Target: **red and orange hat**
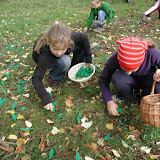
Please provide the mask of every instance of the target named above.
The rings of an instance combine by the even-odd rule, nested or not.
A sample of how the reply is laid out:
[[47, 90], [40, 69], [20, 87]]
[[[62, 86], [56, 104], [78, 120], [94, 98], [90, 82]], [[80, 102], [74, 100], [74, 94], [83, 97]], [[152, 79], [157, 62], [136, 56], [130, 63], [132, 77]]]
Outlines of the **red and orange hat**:
[[143, 41], [136, 37], [128, 37], [130, 38], [125, 38], [121, 40], [119, 39], [116, 40], [117, 43], [120, 44], [118, 51], [117, 58], [120, 65], [124, 70], [131, 71], [135, 70], [140, 67], [144, 60], [145, 56], [145, 51], [148, 49], [149, 43], [147, 40], [143, 40]]

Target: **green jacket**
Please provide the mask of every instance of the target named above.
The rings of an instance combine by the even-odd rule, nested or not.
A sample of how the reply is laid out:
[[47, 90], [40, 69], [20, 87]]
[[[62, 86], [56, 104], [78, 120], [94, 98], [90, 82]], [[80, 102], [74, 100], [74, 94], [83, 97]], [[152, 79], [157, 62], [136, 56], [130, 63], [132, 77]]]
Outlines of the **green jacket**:
[[94, 21], [95, 19], [98, 15], [98, 11], [100, 10], [104, 10], [102, 11], [106, 12], [106, 18], [105, 19], [106, 23], [108, 23], [114, 18], [115, 14], [115, 13], [111, 8], [111, 6], [107, 3], [106, 2], [102, 2], [100, 6], [101, 7], [96, 8], [98, 9], [91, 8], [91, 11], [87, 21], [87, 26], [90, 27], [92, 23], [93, 19]]

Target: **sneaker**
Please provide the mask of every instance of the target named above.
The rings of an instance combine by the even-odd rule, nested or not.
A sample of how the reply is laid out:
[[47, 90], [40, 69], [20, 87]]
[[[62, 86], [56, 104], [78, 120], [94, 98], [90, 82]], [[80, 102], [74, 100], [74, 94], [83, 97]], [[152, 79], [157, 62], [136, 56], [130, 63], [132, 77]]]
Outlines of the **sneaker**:
[[106, 22], [95, 20], [93, 20], [92, 23], [95, 24], [100, 25], [104, 25], [105, 23]]
[[49, 85], [54, 85], [58, 86], [59, 84], [59, 82], [57, 81], [50, 80], [52, 79], [49, 77]]
[[100, 32], [104, 31], [104, 28], [98, 27], [92, 30], [95, 32]]
[[142, 21], [146, 21], [147, 19], [147, 17], [143, 12], [141, 16], [142, 16]]

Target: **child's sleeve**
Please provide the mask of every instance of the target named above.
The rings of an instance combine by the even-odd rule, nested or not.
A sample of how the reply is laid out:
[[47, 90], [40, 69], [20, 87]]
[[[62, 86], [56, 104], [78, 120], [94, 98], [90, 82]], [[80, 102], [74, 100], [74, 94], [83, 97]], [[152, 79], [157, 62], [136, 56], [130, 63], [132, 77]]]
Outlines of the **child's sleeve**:
[[112, 10], [110, 5], [106, 3], [103, 5], [103, 9], [106, 13], [106, 17], [105, 21], [108, 23], [114, 18], [115, 14], [116, 13]]
[[95, 18], [94, 12], [93, 8], [92, 8], [89, 16], [87, 20], [87, 25], [89, 28], [92, 24], [92, 22]]
[[106, 103], [111, 100], [112, 100], [112, 95], [110, 91], [110, 87], [109, 87], [111, 80], [111, 78], [114, 72], [118, 69], [119, 65], [117, 61], [117, 52], [115, 52], [109, 59], [107, 62], [107, 63], [104, 68], [100, 74], [99, 80], [98, 81], [100, 88], [100, 90], [102, 94], [103, 102]]

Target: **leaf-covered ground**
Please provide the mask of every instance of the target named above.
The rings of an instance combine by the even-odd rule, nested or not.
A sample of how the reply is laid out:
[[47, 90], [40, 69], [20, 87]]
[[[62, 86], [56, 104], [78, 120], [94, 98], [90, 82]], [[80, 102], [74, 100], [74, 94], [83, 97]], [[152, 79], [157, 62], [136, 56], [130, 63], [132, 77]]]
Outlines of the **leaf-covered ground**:
[[[56, 109], [53, 113], [44, 110], [41, 105], [41, 102], [32, 85], [31, 78], [33, 74], [35, 66], [31, 55], [34, 42], [41, 33], [49, 27], [54, 20], [58, 20], [68, 25], [71, 30], [81, 32], [85, 24], [86, 18], [90, 10], [89, 2], [79, 0], [74, 0], [68, 2], [62, 0], [56, 1], [54, 5], [49, 1], [13, 1], [1, 1], [0, 27], [0, 69], [0, 120], [1, 124], [0, 131], [0, 157], [7, 160], [48, 159], [67, 160], [71, 159], [99, 160], [120, 159], [124, 160], [155, 159], [159, 159], [160, 155], [160, 143], [159, 128], [148, 126], [141, 119], [139, 111], [139, 103], [135, 100], [125, 103], [119, 103], [119, 106], [122, 110], [119, 117], [114, 117], [108, 114], [106, 107], [102, 102], [102, 99], [97, 81], [100, 73], [108, 59], [117, 49], [116, 39], [132, 36], [136, 36], [145, 39], [150, 39], [156, 44], [156, 48], [160, 50], [159, 43], [160, 27], [157, 12], [155, 12], [147, 22], [141, 22], [141, 13], [152, 5], [152, 1], [146, 0], [147, 6], [144, 6], [144, 2], [138, 0], [132, 5], [128, 5], [126, 1], [106, 1], [111, 4], [116, 12], [116, 16], [103, 33], [95, 33], [91, 30], [87, 32], [90, 39], [91, 46], [91, 50], [93, 54], [93, 64], [96, 65], [96, 72], [85, 88], [81, 88], [80, 84], [69, 80], [67, 75], [58, 87], [48, 85], [48, 72], [44, 78], [44, 83], [48, 92], [49, 92], [55, 101]], [[113, 94], [116, 92], [112, 89]]]

